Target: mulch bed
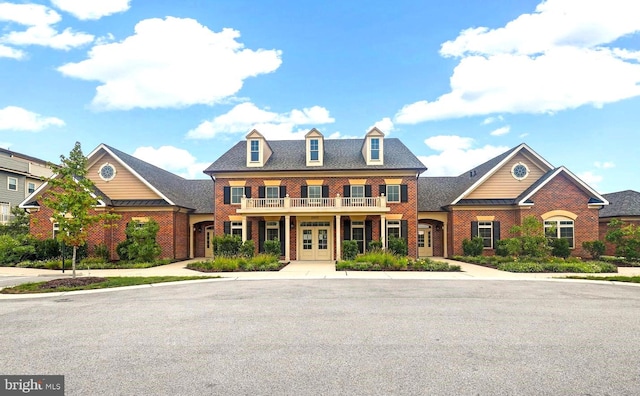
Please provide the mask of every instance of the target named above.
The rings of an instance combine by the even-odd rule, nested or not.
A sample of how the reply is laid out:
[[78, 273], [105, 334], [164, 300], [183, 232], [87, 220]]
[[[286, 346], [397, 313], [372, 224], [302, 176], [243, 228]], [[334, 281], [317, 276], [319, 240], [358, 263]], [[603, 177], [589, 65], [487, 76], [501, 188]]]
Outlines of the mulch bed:
[[90, 284], [103, 282], [107, 280], [106, 278], [98, 277], [80, 277], [76, 278], [64, 278], [48, 281], [39, 286], [42, 289], [53, 289], [61, 287], [75, 287], [88, 285]]

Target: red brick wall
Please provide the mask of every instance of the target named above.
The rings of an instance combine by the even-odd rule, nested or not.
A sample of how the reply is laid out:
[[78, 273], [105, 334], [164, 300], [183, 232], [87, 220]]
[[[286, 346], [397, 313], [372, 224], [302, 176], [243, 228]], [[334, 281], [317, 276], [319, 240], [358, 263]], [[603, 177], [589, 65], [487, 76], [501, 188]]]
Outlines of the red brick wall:
[[[402, 219], [408, 221], [408, 251], [411, 256], [417, 256], [417, 181], [415, 177], [405, 177], [401, 184], [407, 184], [408, 202], [404, 203], [387, 203], [391, 210], [388, 214], [402, 214]], [[229, 216], [234, 216], [240, 205], [234, 205], [224, 204], [223, 188], [229, 186], [229, 180], [241, 180], [246, 181], [246, 186], [250, 186], [253, 199], [258, 197], [258, 187], [264, 186], [264, 181], [271, 178], [240, 178], [236, 179], [218, 179], [215, 185], [214, 193], [215, 199], [215, 235], [222, 235], [224, 231], [224, 222], [229, 220]], [[349, 185], [349, 177], [316, 177], [312, 175], [296, 178], [280, 178], [274, 177], [275, 180], [281, 180], [281, 185], [286, 186], [287, 194], [292, 198], [300, 198], [301, 186], [306, 184], [307, 179], [322, 179], [324, 185], [329, 185], [329, 197], [334, 198], [338, 194], [343, 195], [343, 185]], [[379, 196], [379, 185], [385, 184], [384, 177], [367, 177], [366, 184], [371, 185], [372, 196]], [[258, 243], [258, 218], [249, 217], [247, 221], [253, 221], [252, 228], [252, 239]], [[296, 256], [296, 235], [294, 227], [291, 231], [291, 246], [290, 255], [293, 260]], [[374, 224], [381, 221], [379, 216], [373, 216], [367, 219], [373, 220], [373, 227], [374, 239], [379, 239], [379, 227]], [[348, 214], [341, 214], [341, 218], [345, 219]], [[334, 251], [336, 246], [335, 239], [335, 228], [334, 231]], [[298, 221], [292, 216], [292, 220]]]
[[[495, 216], [495, 221], [500, 221], [501, 239], [510, 237], [509, 230], [514, 225], [519, 225], [524, 217], [532, 215], [542, 221], [541, 215], [554, 210], [563, 210], [578, 215], [574, 222], [574, 240], [575, 248], [571, 251], [572, 256], [589, 257], [588, 253], [582, 249], [582, 242], [595, 240], [599, 238], [598, 209], [592, 209], [588, 207], [589, 195], [584, 192], [571, 180], [561, 173], [530, 198], [535, 203], [530, 209], [496, 210], [454, 210], [450, 220], [452, 239], [451, 250], [454, 255], [462, 255], [462, 240], [471, 237], [471, 222], [476, 220], [476, 216]], [[486, 252], [487, 255], [493, 252]]]

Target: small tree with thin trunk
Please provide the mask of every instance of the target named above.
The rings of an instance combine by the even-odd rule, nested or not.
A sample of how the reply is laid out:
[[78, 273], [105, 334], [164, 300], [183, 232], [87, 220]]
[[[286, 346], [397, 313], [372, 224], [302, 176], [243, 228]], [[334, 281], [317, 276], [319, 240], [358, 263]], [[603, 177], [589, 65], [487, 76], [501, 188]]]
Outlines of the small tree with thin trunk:
[[76, 256], [78, 247], [86, 243], [88, 236], [88, 231], [91, 226], [102, 221], [106, 227], [110, 226], [111, 221], [119, 218], [120, 216], [104, 212], [99, 214], [92, 210], [97, 205], [99, 198], [94, 193], [95, 188], [94, 183], [87, 177], [87, 161], [82, 152], [80, 143], [76, 142], [68, 157], [60, 155], [61, 165], [51, 165], [54, 171], [54, 175], [46, 180], [51, 187], [44, 199], [44, 204], [53, 210], [53, 221], [58, 223], [59, 229], [56, 238], [69, 246], [73, 246], [72, 261], [72, 269], [73, 277], [76, 278]]

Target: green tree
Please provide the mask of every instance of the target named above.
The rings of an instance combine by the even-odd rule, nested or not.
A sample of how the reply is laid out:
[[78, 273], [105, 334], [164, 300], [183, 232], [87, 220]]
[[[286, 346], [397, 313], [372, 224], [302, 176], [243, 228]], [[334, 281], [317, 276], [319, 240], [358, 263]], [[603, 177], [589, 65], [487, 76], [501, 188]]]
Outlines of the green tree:
[[543, 225], [534, 215], [524, 217], [521, 225], [515, 225], [511, 227], [510, 232], [514, 237], [511, 241], [507, 242], [507, 249], [514, 255], [522, 255], [534, 257], [543, 257], [548, 256], [549, 252], [548, 239], [545, 233]]
[[67, 245], [73, 247], [72, 258], [72, 269], [73, 277], [76, 278], [76, 261], [78, 247], [86, 243], [90, 226], [101, 222], [108, 227], [112, 221], [117, 219], [121, 216], [104, 212], [100, 213], [92, 210], [96, 205], [99, 198], [94, 194], [95, 188], [94, 184], [87, 176], [87, 159], [83, 155], [80, 142], [76, 142], [68, 157], [60, 155], [61, 165], [50, 164], [55, 174], [46, 180], [50, 187], [43, 200], [45, 205], [53, 210], [53, 221], [60, 226], [56, 238]]
[[17, 206], [11, 207], [11, 219], [7, 225], [0, 226], [0, 234], [9, 235], [15, 238], [22, 236], [26, 236], [29, 232], [29, 216], [27, 212], [23, 209], [22, 209]]
[[615, 251], [616, 255], [624, 257], [629, 260], [636, 260], [640, 258], [640, 227], [633, 224], [628, 224], [618, 219], [614, 219], [608, 224], [609, 230], [605, 237], [606, 240], [616, 245]]
[[161, 248], [156, 239], [159, 229], [159, 225], [155, 220], [151, 219], [144, 223], [136, 221], [132, 221], [128, 223], [125, 232], [126, 236], [126, 240], [117, 245], [117, 251], [120, 258], [128, 261], [143, 262], [153, 262], [161, 253]]

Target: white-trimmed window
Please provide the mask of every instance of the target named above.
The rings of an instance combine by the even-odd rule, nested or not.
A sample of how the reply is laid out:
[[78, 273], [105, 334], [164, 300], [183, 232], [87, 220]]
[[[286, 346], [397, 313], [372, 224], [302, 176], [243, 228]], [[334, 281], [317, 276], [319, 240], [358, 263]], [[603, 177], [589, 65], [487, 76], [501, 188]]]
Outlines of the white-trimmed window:
[[322, 192], [322, 186], [308, 186], [307, 189], [307, 195], [309, 202], [309, 204], [313, 205], [317, 205], [321, 204]]
[[351, 204], [357, 206], [361, 206], [364, 202], [363, 198], [365, 197], [365, 190], [364, 185], [350, 185], [350, 190]]
[[365, 226], [364, 221], [351, 221], [351, 240], [356, 241], [358, 246], [359, 253], [364, 253], [365, 241]]
[[8, 177], [8, 184], [7, 186], [8, 190], [13, 191], [17, 191], [18, 182], [17, 178], [13, 177]]
[[265, 189], [265, 196], [267, 205], [272, 206], [278, 206], [279, 204], [279, 199], [280, 187], [278, 186], [266, 186]]
[[236, 235], [242, 237], [242, 222], [234, 221], [233, 223], [232, 221], [230, 227], [231, 235]]
[[401, 238], [401, 228], [400, 221], [398, 220], [391, 220], [387, 221], [387, 241], [389, 241], [392, 237], [395, 238]]
[[371, 147], [370, 154], [371, 160], [379, 160], [380, 158], [380, 139], [378, 138], [371, 138], [370, 141], [370, 149]]
[[11, 207], [9, 203], [7, 202], [0, 202], [0, 223], [5, 224], [9, 222], [11, 213], [10, 211]]
[[425, 231], [423, 230], [419, 230], [418, 233], [418, 247], [420, 248], [424, 248], [425, 244]]
[[32, 194], [34, 192], [36, 188], [36, 184], [33, 182], [28, 182], [27, 185], [27, 192], [28, 194]]
[[59, 223], [55, 222], [54, 221], [52, 228], [52, 238], [54, 239], [56, 238], [58, 233], [59, 233], [60, 229]]
[[270, 240], [268, 241], [279, 239], [280, 232], [279, 227], [279, 222], [277, 221], [267, 221], [266, 224], [265, 236], [265, 240]]
[[401, 201], [400, 185], [387, 185], [386, 188], [386, 192], [387, 202], [396, 202], [396, 203]]
[[259, 162], [260, 158], [260, 142], [257, 140], [250, 140], [250, 161], [253, 162]]
[[480, 221], [482, 222], [478, 222], [478, 237], [483, 238], [483, 245], [485, 249], [493, 249], [493, 222], [484, 222]]
[[240, 204], [241, 200], [244, 195], [244, 187], [232, 187], [230, 188], [231, 194], [231, 204]]
[[575, 248], [574, 247], [574, 222], [572, 219], [559, 216], [544, 220], [545, 235], [549, 238], [556, 239], [563, 238], [567, 240], [571, 249]]
[[318, 161], [319, 159], [319, 143], [318, 139], [311, 139], [309, 142], [310, 153], [310, 157], [309, 157], [311, 161]]

